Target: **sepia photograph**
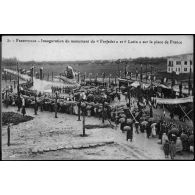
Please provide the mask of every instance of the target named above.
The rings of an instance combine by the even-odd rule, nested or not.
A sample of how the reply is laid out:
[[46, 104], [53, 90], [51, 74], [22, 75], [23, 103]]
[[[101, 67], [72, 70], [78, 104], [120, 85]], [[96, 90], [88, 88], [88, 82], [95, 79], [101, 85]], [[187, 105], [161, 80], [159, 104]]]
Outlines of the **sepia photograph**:
[[61, 160], [113, 160], [161, 160], [165, 161], [180, 160], [194, 160], [194, 68], [194, 35], [103, 35], [2, 35], [1, 81], [1, 138], [2, 160], [10, 161], [19, 160]]

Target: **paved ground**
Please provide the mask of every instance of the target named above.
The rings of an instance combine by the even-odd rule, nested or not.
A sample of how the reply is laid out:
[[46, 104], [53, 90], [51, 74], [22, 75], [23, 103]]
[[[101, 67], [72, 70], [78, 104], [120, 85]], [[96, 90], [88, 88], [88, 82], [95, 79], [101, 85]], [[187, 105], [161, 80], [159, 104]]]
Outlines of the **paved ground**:
[[[86, 130], [88, 137], [81, 137], [82, 131], [82, 121], [77, 121], [77, 116], [58, 113], [58, 119], [54, 118], [54, 113], [46, 112], [40, 112], [35, 116], [32, 109], [27, 109], [27, 114], [36, 117], [31, 121], [25, 122], [11, 127], [11, 147], [7, 146], [7, 126], [2, 126], [2, 151], [4, 160], [85, 160], [104, 160], [108, 159], [125, 160], [136, 160], [159, 159], [164, 159], [164, 155], [160, 145], [157, 143], [159, 139], [155, 138], [147, 139], [145, 134], [134, 134], [134, 138], [133, 142], [126, 142], [126, 134], [121, 132], [118, 127], [117, 129], [107, 128]], [[101, 120], [93, 117], [86, 117], [86, 124], [102, 124]], [[193, 159], [193, 154], [185, 154], [181, 156], [177, 155], [175, 159]], [[3, 111], [17, 111], [16, 107], [3, 108]]]

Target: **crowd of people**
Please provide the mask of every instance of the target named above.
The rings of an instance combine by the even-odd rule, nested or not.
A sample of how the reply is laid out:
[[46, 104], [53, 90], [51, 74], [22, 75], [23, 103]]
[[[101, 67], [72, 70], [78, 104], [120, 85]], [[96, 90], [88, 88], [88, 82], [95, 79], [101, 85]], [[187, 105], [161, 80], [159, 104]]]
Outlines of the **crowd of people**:
[[[80, 110], [82, 116], [84, 110], [80, 109], [82, 102], [86, 102], [86, 115], [96, 117], [100, 119], [103, 118], [111, 122], [115, 123], [116, 126], [120, 124], [120, 129], [123, 133], [126, 132], [126, 139], [132, 141], [133, 141], [133, 134], [146, 133], [146, 139], [154, 138], [158, 138], [163, 147], [166, 159], [170, 155], [172, 160], [174, 159], [176, 152], [182, 153], [184, 151], [194, 151], [194, 135], [193, 130], [187, 127], [175, 124], [174, 120], [166, 121], [165, 117], [161, 117], [160, 119], [155, 119], [153, 115], [153, 109], [157, 109], [157, 103], [151, 98], [158, 94], [158, 91], [152, 87], [148, 90], [137, 89], [132, 87], [131, 90], [123, 90], [120, 92], [113, 87], [111, 89], [104, 86], [94, 86], [89, 85], [87, 86], [83, 86], [75, 90], [73, 90], [63, 88], [52, 88], [52, 94], [45, 94], [41, 93], [37, 94], [27, 88], [23, 87], [25, 89], [20, 90], [20, 94], [16, 93], [13, 93], [13, 90], [8, 90], [5, 96], [5, 91], [3, 91], [3, 102], [7, 105], [14, 105], [18, 107], [18, 111], [21, 111], [24, 116], [26, 113], [26, 108], [29, 107], [33, 108], [36, 115], [39, 109], [41, 112], [46, 111], [54, 112], [55, 111], [69, 114], [78, 115]], [[126, 101], [130, 97], [130, 104], [122, 105], [112, 105], [115, 99], [120, 102], [122, 94], [126, 96]], [[66, 89], [70, 93], [67, 95], [61, 95], [67, 93]], [[59, 92], [57, 98], [55, 92]], [[149, 111], [145, 110], [148, 105]], [[174, 119], [174, 116], [170, 117]]]

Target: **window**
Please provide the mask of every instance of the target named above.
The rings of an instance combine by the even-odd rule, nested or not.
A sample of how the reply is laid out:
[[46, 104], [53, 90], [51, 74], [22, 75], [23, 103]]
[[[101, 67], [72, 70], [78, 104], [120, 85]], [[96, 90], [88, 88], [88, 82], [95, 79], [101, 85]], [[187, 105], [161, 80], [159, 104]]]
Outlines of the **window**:
[[178, 68], [178, 72], [180, 72], [180, 68]]
[[173, 61], [169, 61], [168, 66], [173, 66]]
[[176, 65], [181, 65], [181, 61], [176, 61]]
[[176, 67], [176, 71], [177, 73], [177, 69]]
[[184, 61], [184, 65], [187, 65], [187, 61]]
[[192, 60], [190, 60], [190, 65], [192, 65]]
[[187, 68], [184, 68], [185, 73], [187, 70]]

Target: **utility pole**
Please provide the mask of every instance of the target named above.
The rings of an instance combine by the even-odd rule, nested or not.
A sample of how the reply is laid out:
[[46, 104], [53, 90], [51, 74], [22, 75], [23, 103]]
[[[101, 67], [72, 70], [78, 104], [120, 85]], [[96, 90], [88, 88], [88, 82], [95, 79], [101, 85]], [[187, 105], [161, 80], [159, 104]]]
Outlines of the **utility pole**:
[[83, 111], [83, 136], [85, 136], [85, 111]]
[[179, 86], [179, 97], [182, 97], [182, 80]]
[[8, 107], [8, 94], [7, 96], [8, 90], [6, 88], [6, 107]]
[[151, 83], [153, 80], [153, 67], [151, 65]]
[[137, 66], [136, 69], [136, 80], [137, 82], [138, 73]]
[[128, 62], [126, 60], [125, 62], [125, 79], [127, 76], [127, 66]]
[[18, 97], [18, 101], [20, 97], [19, 81], [19, 67], [17, 62], [17, 66], [18, 78], [17, 89]]
[[86, 108], [86, 104], [84, 103], [81, 104], [83, 118], [83, 135], [81, 136], [85, 136], [86, 135], [85, 132], [85, 120]]
[[102, 75], [103, 83], [103, 87], [104, 85], [105, 73], [104, 71]]
[[174, 82], [174, 72], [172, 70], [172, 88], [173, 90]]
[[[120, 60], [119, 58], [116, 62], [116, 63], [118, 67], [118, 74], [120, 75], [119, 64], [120, 64]], [[121, 76], [119, 76], [119, 77], [120, 77]]]
[[84, 81], [85, 83], [86, 75], [86, 71], [84, 74]]
[[76, 121], [81, 121], [80, 116], [81, 104], [81, 100], [79, 100], [78, 107], [78, 120]]
[[43, 80], [43, 68], [44, 67], [40, 68], [40, 80]]
[[141, 65], [141, 72], [140, 79], [142, 83], [142, 63]]
[[147, 63], [146, 65], [146, 84], [147, 82]]
[[110, 82], [111, 74], [109, 74], [109, 89], [110, 87]]
[[89, 78], [91, 84], [91, 74], [93, 73], [89, 73]]
[[80, 81], [80, 72], [78, 72], [78, 84]]
[[191, 78], [191, 71], [192, 73], [191, 68], [191, 63], [190, 65], [190, 72], [188, 86], [188, 95], [190, 95], [191, 87], [192, 89]]
[[34, 81], [34, 65], [31, 69], [31, 78], [33, 84]]
[[128, 81], [128, 89], [129, 101], [129, 110], [130, 108], [130, 86]]
[[35, 99], [34, 110], [34, 114], [37, 115], [38, 106], [37, 103], [37, 95], [35, 93]]
[[96, 75], [96, 83], [98, 80], [98, 72]]
[[57, 94], [57, 90], [55, 93], [55, 118], [57, 118], [57, 101], [58, 97]]
[[7, 73], [8, 72], [4, 71], [4, 77], [6, 84], [7, 82]]
[[10, 124], [8, 124], [7, 132], [7, 136], [8, 140], [7, 141], [7, 145], [10, 146]]
[[104, 110], [105, 102], [103, 97], [103, 102], [102, 115], [102, 123], [104, 123]]

